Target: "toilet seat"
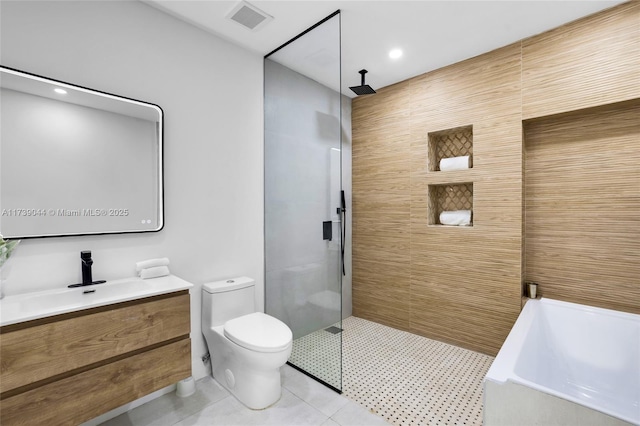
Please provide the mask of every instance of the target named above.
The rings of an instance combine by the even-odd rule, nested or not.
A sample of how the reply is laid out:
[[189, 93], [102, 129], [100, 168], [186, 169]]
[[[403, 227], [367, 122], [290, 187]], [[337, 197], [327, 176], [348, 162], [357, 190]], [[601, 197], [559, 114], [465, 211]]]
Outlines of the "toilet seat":
[[278, 352], [284, 350], [291, 344], [292, 338], [292, 333], [288, 326], [281, 321], [273, 317], [261, 312], [257, 312], [232, 319], [226, 322], [224, 326], [224, 335], [230, 340], [244, 348], [259, 352]]

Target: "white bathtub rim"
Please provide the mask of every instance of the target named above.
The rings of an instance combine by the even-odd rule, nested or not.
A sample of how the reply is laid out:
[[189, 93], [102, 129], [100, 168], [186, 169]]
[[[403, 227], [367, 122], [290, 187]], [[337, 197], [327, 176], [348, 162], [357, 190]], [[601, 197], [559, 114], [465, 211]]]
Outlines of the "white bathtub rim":
[[510, 383], [521, 385], [534, 389], [540, 392], [548, 394], [594, 410], [606, 414], [610, 416], [627, 422], [633, 425], [640, 426], [640, 418], [632, 418], [623, 414], [614, 411], [596, 404], [591, 404], [585, 401], [540, 385], [522, 378], [514, 373], [514, 377], [510, 378], [503, 382], [501, 382], [487, 378], [490, 381], [503, 384]]
[[515, 365], [518, 357], [509, 355], [517, 354], [521, 351], [528, 333], [538, 312], [544, 305], [559, 306], [565, 308], [575, 309], [585, 312], [591, 312], [600, 315], [610, 316], [627, 320], [633, 314], [602, 308], [589, 306], [546, 298], [528, 300], [516, 321], [520, 324], [517, 330], [514, 326], [507, 337], [496, 357], [496, 361], [499, 358], [507, 358], [508, 361], [504, 361], [499, 363], [494, 362], [485, 377], [496, 382], [504, 383], [515, 374]]
[[542, 299], [538, 300], [528, 300], [516, 321], [520, 327], [513, 326], [487, 373], [485, 379], [500, 383], [505, 383], [514, 375], [515, 365], [517, 361], [517, 356], [521, 351], [528, 333], [532, 325]]
[[626, 319], [628, 319], [630, 314], [607, 309], [544, 298], [527, 301], [517, 320], [520, 324], [518, 328], [513, 327], [484, 379], [500, 384], [513, 383], [523, 385], [544, 393], [584, 406], [630, 423], [634, 425], [640, 426], [640, 411], [636, 419], [597, 404], [594, 404], [554, 390], [523, 378], [514, 372], [518, 356], [521, 351], [527, 335], [539, 310], [545, 305], [555, 305], [573, 309]]

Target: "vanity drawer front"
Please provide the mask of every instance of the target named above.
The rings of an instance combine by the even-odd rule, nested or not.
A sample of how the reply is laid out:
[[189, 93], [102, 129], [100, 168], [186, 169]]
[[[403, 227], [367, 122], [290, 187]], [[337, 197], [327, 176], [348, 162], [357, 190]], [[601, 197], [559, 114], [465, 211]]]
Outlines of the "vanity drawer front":
[[74, 313], [64, 315], [59, 319], [25, 328], [13, 330], [8, 326], [0, 329], [0, 392], [4, 393], [26, 385], [56, 376], [63, 377], [65, 373], [155, 344], [182, 336], [188, 337], [190, 330], [190, 305], [188, 292], [184, 291], [168, 297], [166, 295]]
[[0, 401], [0, 422], [3, 426], [20, 425], [75, 425], [91, 419], [120, 406], [191, 376], [191, 339], [184, 339], [167, 345], [131, 356], [31, 390]]

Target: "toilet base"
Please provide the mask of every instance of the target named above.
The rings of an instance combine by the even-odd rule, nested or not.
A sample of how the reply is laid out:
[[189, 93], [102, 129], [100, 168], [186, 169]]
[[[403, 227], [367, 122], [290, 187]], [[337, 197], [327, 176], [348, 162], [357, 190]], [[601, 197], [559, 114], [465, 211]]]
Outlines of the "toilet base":
[[211, 354], [212, 374], [215, 379], [244, 405], [251, 409], [257, 410], [266, 408], [277, 402], [281, 395], [281, 384], [280, 367], [285, 364], [291, 353], [291, 344], [284, 351], [269, 353], [258, 353], [242, 347], [232, 342], [224, 336], [222, 327], [216, 327], [205, 336]]
[[[259, 410], [267, 408], [277, 402], [281, 396], [281, 388], [280, 371], [279, 369], [267, 372], [260, 372], [270, 374], [255, 374], [255, 372], [250, 373], [250, 376], [238, 368], [225, 369], [221, 366], [213, 371], [213, 377], [237, 399], [244, 405], [253, 410]], [[229, 375], [233, 377], [232, 381], [230, 384]]]

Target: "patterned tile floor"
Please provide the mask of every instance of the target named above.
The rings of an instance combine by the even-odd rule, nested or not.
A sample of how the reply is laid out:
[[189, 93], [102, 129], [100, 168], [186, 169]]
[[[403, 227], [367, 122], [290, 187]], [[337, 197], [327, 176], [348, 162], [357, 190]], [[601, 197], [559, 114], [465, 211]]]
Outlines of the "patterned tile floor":
[[343, 333], [337, 336], [322, 330], [296, 340], [291, 359], [314, 374], [335, 381], [339, 380], [339, 353], [336, 349], [337, 339], [342, 338], [343, 350], [343, 391], [345, 396], [395, 425], [482, 425], [482, 380], [493, 361], [492, 357], [388, 327], [356, 317], [349, 317], [342, 322]]
[[[342, 370], [341, 357], [342, 333], [335, 334], [322, 329], [294, 340], [291, 354], [289, 362], [301, 368], [336, 388], [340, 389], [342, 386]], [[332, 326], [341, 328], [340, 322]]]
[[[396, 425], [482, 425], [482, 380], [494, 358], [408, 333], [355, 317], [350, 317], [342, 322], [343, 332], [337, 335], [321, 330], [296, 340], [291, 358], [305, 364], [308, 370], [334, 381], [343, 379], [343, 395], [339, 395], [288, 366], [281, 369], [283, 391], [281, 400], [266, 410], [249, 410], [241, 404], [210, 376], [197, 381], [197, 394], [187, 398], [179, 398], [172, 392], [131, 410], [114, 418], [108, 413], [83, 425], [90, 426], [101, 424], [111, 426], [169, 426], [222, 425], [229, 426], [266, 425], [291, 426], [379, 426], [390, 423]], [[339, 375], [340, 356], [337, 350], [341, 342], [343, 346], [343, 375]]]

